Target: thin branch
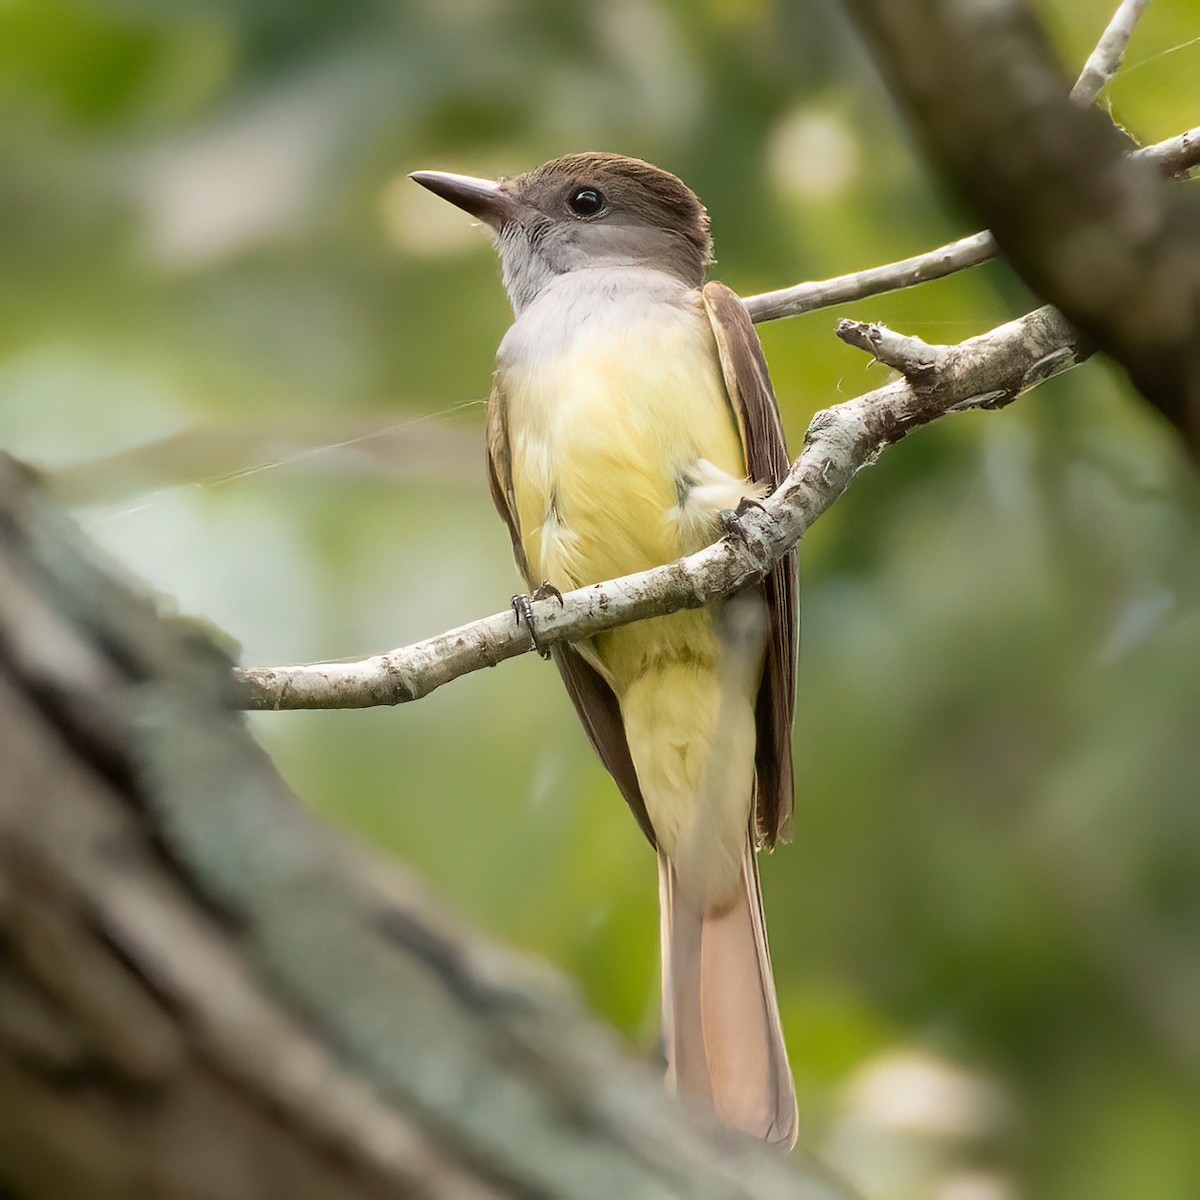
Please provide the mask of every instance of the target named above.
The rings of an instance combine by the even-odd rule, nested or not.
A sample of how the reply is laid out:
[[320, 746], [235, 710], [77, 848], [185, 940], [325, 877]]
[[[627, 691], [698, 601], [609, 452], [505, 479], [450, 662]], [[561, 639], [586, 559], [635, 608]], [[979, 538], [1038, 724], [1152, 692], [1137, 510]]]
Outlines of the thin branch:
[[821, 281], [808, 281], [786, 288], [747, 297], [743, 300], [755, 323], [796, 315], [912, 286], [949, 275], [989, 260], [997, 254], [997, 247], [991, 233], [983, 231], [910, 258]]
[[1071, 99], [1085, 106], [1092, 104], [1115, 75], [1121, 64], [1135, 24], [1150, 0], [1123, 0], [1087, 61], [1070, 94]]
[[1163, 174], [1169, 176], [1182, 175], [1200, 164], [1200, 126], [1186, 131], [1174, 137], [1146, 147], [1136, 152], [1134, 156], [1143, 158], [1159, 167]]
[[[938, 368], [918, 384], [903, 379], [818, 413], [810, 424], [804, 449], [778, 490], [758, 508], [741, 517], [742, 538], [724, 540], [674, 563], [564, 594], [561, 606], [555, 599], [532, 604], [540, 643], [577, 640], [615, 626], [685, 608], [698, 607], [760, 578], [844, 492], [859, 470], [911, 430], [952, 412], [1001, 404], [1088, 357], [1075, 332], [1054, 309], [1043, 308], [954, 347], [937, 347]], [[255, 710], [365, 707], [411, 701], [460, 676], [522, 654], [533, 648], [526, 627], [516, 625], [511, 612], [502, 612], [404, 648], [356, 662], [239, 670], [243, 706]]]
[[[745, 298], [744, 303], [756, 323], [797, 315], [931, 281], [977, 265], [996, 256], [998, 249], [992, 234], [984, 230], [925, 253], [891, 263], [821, 281], [811, 281]], [[1166, 175], [1173, 176], [1200, 165], [1200, 130], [1199, 126], [1173, 138], [1135, 151], [1132, 156], [1152, 162]]]

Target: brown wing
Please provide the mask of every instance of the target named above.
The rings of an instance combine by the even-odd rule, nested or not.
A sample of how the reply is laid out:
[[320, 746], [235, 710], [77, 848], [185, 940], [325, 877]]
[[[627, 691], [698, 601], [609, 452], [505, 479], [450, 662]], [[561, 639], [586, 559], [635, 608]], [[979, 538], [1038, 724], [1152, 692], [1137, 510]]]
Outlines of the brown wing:
[[[636, 776], [615, 695], [603, 679], [571, 645], [559, 644], [552, 647], [552, 655], [587, 734], [600, 759], [619, 787], [641, 828], [653, 846], [656, 841]], [[532, 579], [521, 539], [511, 481], [511, 464], [505, 420], [505, 404], [498, 381], [488, 402], [486, 439], [489, 483], [494, 504], [508, 527], [517, 565], [529, 589], [535, 588], [541, 581]]]
[[[756, 704], [757, 730], [757, 820], [759, 837], [767, 844], [789, 839], [793, 804], [791, 735], [795, 689], [795, 664], [798, 629], [798, 589], [795, 554], [792, 550], [778, 562], [762, 585], [769, 610], [770, 632], [764, 672]], [[749, 315], [736, 293], [718, 282], [709, 282], [703, 289], [703, 300], [715, 336], [726, 387], [741, 430], [747, 474], [752, 480], [766, 484], [773, 490], [780, 484], [790, 465], [781, 422], [762, 349]]]

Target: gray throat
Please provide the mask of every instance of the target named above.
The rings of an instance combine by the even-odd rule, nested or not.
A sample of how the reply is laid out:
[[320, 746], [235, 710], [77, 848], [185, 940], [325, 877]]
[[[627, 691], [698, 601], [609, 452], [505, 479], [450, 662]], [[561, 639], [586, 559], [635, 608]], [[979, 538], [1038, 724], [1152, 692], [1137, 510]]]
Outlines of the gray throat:
[[568, 352], [580, 337], [624, 336], [631, 327], [645, 321], [702, 321], [699, 291], [670, 273], [645, 266], [619, 266], [606, 264], [546, 277], [539, 288], [523, 304], [513, 297], [516, 319], [502, 341], [497, 354], [498, 368], [508, 369]]
[[598, 271], [612, 272], [647, 278], [654, 275], [670, 280], [679, 291], [691, 291], [703, 283], [704, 268], [695, 261], [694, 249], [683, 239], [669, 231], [635, 225], [565, 226], [549, 221], [535, 223], [515, 222], [504, 225], [495, 236], [505, 290], [518, 317], [546, 289], [565, 277]]

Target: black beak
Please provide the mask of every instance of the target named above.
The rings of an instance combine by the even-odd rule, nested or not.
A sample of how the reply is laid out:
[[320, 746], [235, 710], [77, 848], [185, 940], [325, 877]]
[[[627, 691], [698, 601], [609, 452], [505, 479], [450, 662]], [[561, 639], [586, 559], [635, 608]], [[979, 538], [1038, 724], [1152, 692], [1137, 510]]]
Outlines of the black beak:
[[514, 200], [501, 189], [501, 185], [490, 180], [435, 171], [422, 170], [411, 173], [409, 178], [497, 230], [514, 218], [517, 206]]

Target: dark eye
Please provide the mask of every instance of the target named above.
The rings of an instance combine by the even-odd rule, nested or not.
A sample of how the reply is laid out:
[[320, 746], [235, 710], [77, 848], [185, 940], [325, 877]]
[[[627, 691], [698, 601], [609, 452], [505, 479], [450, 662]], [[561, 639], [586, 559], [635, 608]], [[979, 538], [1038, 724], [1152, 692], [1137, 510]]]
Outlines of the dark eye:
[[568, 205], [575, 214], [582, 217], [591, 217], [599, 213], [605, 207], [605, 199], [602, 193], [594, 188], [586, 187], [573, 190], [568, 199]]

